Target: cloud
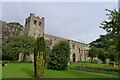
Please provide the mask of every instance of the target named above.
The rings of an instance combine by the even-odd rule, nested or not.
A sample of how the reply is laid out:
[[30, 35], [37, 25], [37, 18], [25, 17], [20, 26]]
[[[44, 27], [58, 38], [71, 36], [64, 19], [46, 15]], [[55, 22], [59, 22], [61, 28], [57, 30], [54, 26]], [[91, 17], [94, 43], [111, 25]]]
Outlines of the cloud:
[[105, 2], [98, 3], [96, 2], [91, 2], [69, 3], [51, 3], [41, 3], [37, 2], [33, 3], [25, 2], [16, 2], [14, 3], [3, 3], [2, 5], [3, 9], [2, 14], [3, 12], [3, 20], [7, 21], [8, 22], [15, 21], [19, 22], [24, 25], [24, 21], [26, 17], [28, 17], [30, 13], [34, 13], [38, 16], [42, 17], [43, 15], [45, 18], [45, 33], [57, 36], [62, 37], [69, 39], [75, 40], [81, 42], [88, 43], [98, 38], [100, 34], [105, 34], [106, 32], [99, 28], [100, 24], [103, 20], [107, 19], [106, 14], [105, 8], [112, 9], [117, 8], [117, 3], [110, 2], [106, 3], [108, 2], [103, 3]]

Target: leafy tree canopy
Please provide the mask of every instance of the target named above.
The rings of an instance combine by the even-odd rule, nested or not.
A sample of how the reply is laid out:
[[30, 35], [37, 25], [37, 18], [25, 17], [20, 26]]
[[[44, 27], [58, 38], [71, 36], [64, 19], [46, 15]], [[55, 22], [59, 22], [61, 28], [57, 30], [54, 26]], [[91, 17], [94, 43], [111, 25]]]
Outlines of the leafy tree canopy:
[[[102, 60], [106, 60], [104, 59], [108, 57], [112, 60], [114, 60], [118, 59], [118, 57], [120, 54], [120, 10], [118, 11], [114, 9], [113, 11], [107, 9], [105, 10], [109, 12], [109, 14], [107, 14], [108, 18], [108, 20], [102, 22], [100, 28], [103, 28], [101, 29], [106, 30], [107, 34], [105, 35], [101, 35], [100, 38], [99, 38], [96, 40], [90, 43], [89, 43], [91, 47], [93, 46], [97, 48], [99, 48], [102, 50], [98, 51], [103, 53], [99, 53], [98, 57], [102, 59]], [[94, 54], [93, 52], [92, 54]]]
[[16, 22], [12, 22], [8, 23], [4, 23], [6, 24], [2, 26], [2, 30], [3, 40], [3, 44], [5, 44], [11, 40], [12, 35], [18, 35], [23, 34], [23, 29], [24, 29], [22, 25]]
[[119, 47], [120, 43], [120, 10], [118, 11], [114, 9], [113, 11], [106, 9], [106, 10], [111, 13], [107, 14], [108, 15], [108, 19], [110, 20], [106, 21], [103, 21], [103, 23], [101, 23], [101, 28], [107, 31], [107, 34], [111, 35], [110, 36], [110, 38], [111, 36], [115, 44], [113, 45], [117, 46], [118, 51], [120, 51], [120, 45]]
[[21, 53], [28, 54], [33, 53], [34, 43], [34, 39], [32, 37], [25, 35], [14, 35], [14, 37], [13, 35], [11, 39], [13, 39], [8, 43], [3, 46], [3, 60], [5, 58], [6, 59], [7, 58], [15, 60], [18, 59], [18, 54]]

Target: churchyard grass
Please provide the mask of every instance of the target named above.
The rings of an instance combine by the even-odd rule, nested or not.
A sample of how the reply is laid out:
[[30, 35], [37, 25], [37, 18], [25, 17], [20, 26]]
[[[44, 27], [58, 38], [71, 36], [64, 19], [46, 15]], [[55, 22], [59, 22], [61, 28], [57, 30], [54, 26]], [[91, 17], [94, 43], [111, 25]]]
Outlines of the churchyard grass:
[[[34, 78], [34, 69], [33, 65], [35, 64], [32, 63], [8, 63], [8, 66], [2, 68], [3, 73], [2, 77], [5, 78]], [[44, 72], [44, 78], [112, 78], [114, 77], [100, 75], [87, 73], [80, 72], [74, 71], [65, 70], [61, 71], [55, 70], [45, 69]]]
[[0, 79], [2, 79], [2, 69], [0, 69]]
[[116, 65], [116, 67], [110, 67], [109, 64], [102, 64], [90, 63], [73, 63], [70, 65], [74, 66], [78, 66], [87, 67], [100, 68], [109, 69], [116, 70], [120, 70], [120, 65]]
[[108, 69], [113, 70], [120, 70], [120, 65], [116, 65], [116, 67], [109, 67], [109, 65], [107, 64], [102, 64], [88, 63], [73, 63], [67, 67], [70, 69], [73, 69], [78, 70], [87, 71], [100, 73], [114, 75], [120, 75], [120, 74], [117, 73], [119, 72], [107, 71], [102, 70], [90, 69], [82, 68], [78, 68], [78, 66], [81, 67], [96, 68]]

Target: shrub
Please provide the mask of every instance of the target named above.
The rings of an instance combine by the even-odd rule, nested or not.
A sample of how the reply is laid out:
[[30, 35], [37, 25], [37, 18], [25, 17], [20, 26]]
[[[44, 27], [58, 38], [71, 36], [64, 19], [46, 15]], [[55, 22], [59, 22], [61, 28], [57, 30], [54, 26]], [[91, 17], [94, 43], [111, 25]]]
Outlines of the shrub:
[[47, 68], [57, 70], [63, 70], [67, 69], [69, 59], [70, 53], [70, 49], [69, 42], [63, 41], [59, 42], [59, 43], [54, 45], [51, 51], [51, 53], [48, 59], [48, 61]]

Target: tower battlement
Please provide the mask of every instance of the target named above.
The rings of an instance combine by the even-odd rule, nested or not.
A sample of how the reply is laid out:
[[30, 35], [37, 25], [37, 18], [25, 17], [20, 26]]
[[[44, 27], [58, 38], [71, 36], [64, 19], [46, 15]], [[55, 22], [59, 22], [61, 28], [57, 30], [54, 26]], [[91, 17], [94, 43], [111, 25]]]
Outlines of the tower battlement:
[[36, 14], [31, 13], [29, 17], [27, 18], [26, 19], [25, 28], [25, 32], [29, 33], [27, 34], [35, 38], [37, 38], [39, 36], [44, 36], [44, 17], [39, 18], [41, 17], [34, 15]]

